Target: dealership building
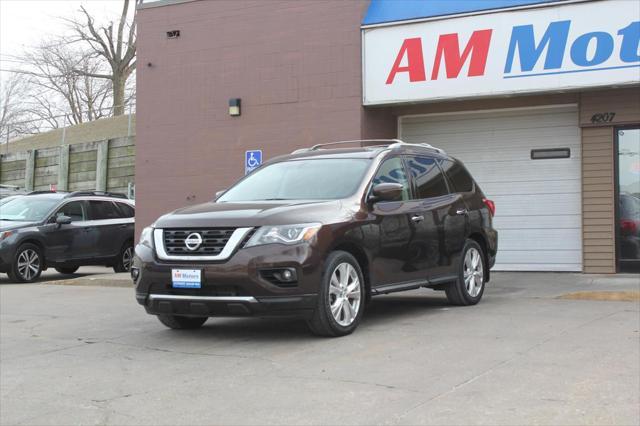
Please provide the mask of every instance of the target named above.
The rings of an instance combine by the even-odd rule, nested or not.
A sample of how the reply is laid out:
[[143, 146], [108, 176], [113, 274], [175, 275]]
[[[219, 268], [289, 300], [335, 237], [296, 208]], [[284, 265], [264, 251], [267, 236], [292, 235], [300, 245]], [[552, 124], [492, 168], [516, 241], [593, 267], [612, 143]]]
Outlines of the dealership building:
[[144, 4], [138, 9], [137, 134], [136, 185], [138, 230], [173, 208], [211, 200], [216, 191], [227, 187], [244, 174], [248, 150], [267, 159], [318, 143], [353, 139], [398, 138], [408, 142], [427, 142], [462, 160], [497, 207], [495, 222], [500, 238], [496, 270], [539, 271], [626, 272], [638, 267], [640, 254], [640, 2], [623, 0], [487, 0], [483, 1], [325, 0], [161, 0]]

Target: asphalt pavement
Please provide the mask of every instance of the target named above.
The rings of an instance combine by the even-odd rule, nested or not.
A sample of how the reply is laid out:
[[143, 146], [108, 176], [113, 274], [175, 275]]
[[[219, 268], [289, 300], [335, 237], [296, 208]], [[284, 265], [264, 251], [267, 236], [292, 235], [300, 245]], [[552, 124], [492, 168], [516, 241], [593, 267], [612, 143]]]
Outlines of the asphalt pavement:
[[[200, 331], [168, 330], [135, 303], [133, 291], [120, 274], [120, 286], [106, 287], [81, 276], [75, 286], [60, 282], [25, 285], [0, 285], [0, 425], [57, 424], [241, 425], [266, 424], [439, 424], [639, 425], [640, 421], [640, 327], [640, 277], [542, 273], [495, 273], [482, 302], [474, 307], [450, 307], [441, 293], [426, 289], [376, 298], [367, 308], [361, 327], [352, 335], [341, 338], [320, 338], [310, 335], [300, 321], [248, 319], [210, 319]], [[607, 294], [627, 294], [621, 301], [608, 301]], [[600, 300], [588, 300], [598, 290]]]

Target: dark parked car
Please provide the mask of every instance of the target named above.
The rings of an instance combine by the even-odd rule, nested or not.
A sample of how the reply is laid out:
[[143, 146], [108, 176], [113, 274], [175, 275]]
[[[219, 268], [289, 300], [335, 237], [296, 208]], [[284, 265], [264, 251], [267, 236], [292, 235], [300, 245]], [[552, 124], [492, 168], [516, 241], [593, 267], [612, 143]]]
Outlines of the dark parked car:
[[411, 144], [395, 141], [354, 141], [360, 145], [379, 143], [383, 145], [332, 149], [333, 144], [320, 145], [271, 160], [224, 192], [216, 201], [184, 208], [161, 217], [150, 227], [144, 229], [136, 249], [132, 269], [137, 301], [170, 328], [199, 328], [210, 316], [267, 315], [301, 317], [307, 320], [311, 330], [319, 335], [336, 336], [348, 334], [356, 328], [363, 314], [365, 302], [372, 296], [424, 287], [445, 291], [450, 302], [456, 305], [472, 305], [480, 302], [497, 250], [497, 234], [492, 225], [495, 204], [487, 199], [462, 164], [440, 150], [425, 144]]
[[59, 273], [72, 274], [82, 265], [102, 265], [113, 266], [115, 271], [122, 272], [129, 270], [133, 253], [134, 221], [135, 213], [133, 203], [123, 195], [88, 191], [67, 193], [46, 191], [32, 193], [14, 199], [0, 206], [0, 271], [8, 274], [11, 280], [18, 282], [31, 282], [36, 280], [43, 270], [53, 266]]

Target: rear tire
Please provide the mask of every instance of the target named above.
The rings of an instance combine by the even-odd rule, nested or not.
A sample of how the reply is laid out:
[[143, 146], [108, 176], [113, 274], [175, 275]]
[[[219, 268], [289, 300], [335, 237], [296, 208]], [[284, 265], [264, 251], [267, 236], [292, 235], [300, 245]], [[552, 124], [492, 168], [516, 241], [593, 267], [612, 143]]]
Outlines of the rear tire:
[[485, 254], [479, 244], [475, 240], [467, 239], [464, 246], [458, 268], [458, 279], [446, 286], [445, 290], [448, 301], [453, 305], [463, 306], [474, 305], [480, 301], [484, 292], [487, 274]]
[[159, 321], [167, 327], [173, 329], [195, 329], [199, 328], [207, 321], [208, 317], [191, 317], [172, 315], [164, 314], [160, 314], [156, 316], [158, 317]]
[[80, 268], [76, 266], [74, 267], [56, 267], [55, 270], [60, 273], [63, 274], [73, 274]]
[[365, 301], [365, 286], [362, 271], [356, 259], [349, 253], [342, 251], [335, 251], [329, 255], [326, 261], [318, 293], [317, 305], [312, 319], [307, 322], [309, 329], [315, 334], [320, 336], [335, 337], [347, 335], [353, 332], [357, 327], [363, 314]]
[[44, 264], [44, 260], [40, 248], [32, 243], [25, 243], [19, 247], [15, 254], [14, 260], [8, 273], [9, 278], [14, 282], [25, 283], [34, 282], [40, 276]]
[[117, 262], [113, 268], [116, 273], [125, 272], [129, 272], [132, 264], [133, 258], [133, 244], [131, 241], [127, 241], [123, 246], [120, 251]]

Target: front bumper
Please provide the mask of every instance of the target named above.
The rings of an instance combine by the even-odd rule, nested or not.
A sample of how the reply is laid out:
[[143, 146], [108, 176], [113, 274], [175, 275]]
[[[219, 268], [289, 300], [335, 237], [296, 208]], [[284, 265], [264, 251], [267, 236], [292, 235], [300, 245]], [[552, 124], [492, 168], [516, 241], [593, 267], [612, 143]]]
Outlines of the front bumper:
[[[138, 276], [134, 279], [137, 303], [143, 305], [148, 314], [165, 314], [189, 316], [277, 316], [310, 318], [316, 305], [318, 289], [321, 277], [321, 271], [318, 265], [322, 264], [319, 252], [311, 246], [306, 244], [291, 246], [275, 244], [241, 249], [224, 262], [193, 262], [161, 261], [156, 257], [153, 249], [142, 245], [136, 247], [133, 265]], [[202, 281], [201, 288], [172, 288], [172, 269], [196, 269], [201, 270]], [[261, 271], [276, 268], [294, 268], [297, 274], [297, 281], [294, 285], [284, 286], [275, 284], [262, 276]]]
[[0, 244], [0, 273], [8, 273], [11, 269], [14, 258], [15, 258], [16, 244], [13, 244], [9, 241], [2, 241]]

